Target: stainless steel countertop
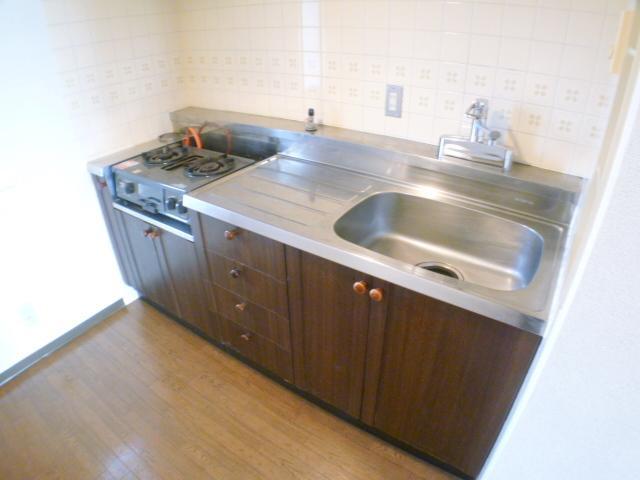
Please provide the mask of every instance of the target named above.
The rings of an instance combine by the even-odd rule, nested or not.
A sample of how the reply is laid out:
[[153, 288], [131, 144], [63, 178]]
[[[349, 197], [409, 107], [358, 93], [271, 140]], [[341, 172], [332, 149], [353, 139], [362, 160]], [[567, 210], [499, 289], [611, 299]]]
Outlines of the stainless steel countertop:
[[[212, 183], [185, 196], [186, 207], [415, 291], [537, 334], [543, 334], [549, 317], [553, 296], [564, 261], [570, 228], [583, 183], [582, 179], [519, 165], [509, 175], [490, 168], [478, 169], [430, 158], [423, 144], [421, 155], [403, 153], [416, 147], [413, 143], [389, 138], [391, 144], [400, 145], [399, 151], [392, 151], [358, 143], [367, 135], [354, 132], [354, 141], [335, 140], [334, 135], [313, 135], [288, 132], [294, 137], [279, 154], [224, 179]], [[544, 251], [538, 272], [527, 287], [512, 291], [500, 291], [465, 282], [458, 282], [377, 253], [342, 239], [334, 231], [334, 222], [366, 197], [383, 192], [396, 192], [436, 199], [452, 205], [464, 206], [514, 221], [532, 228], [541, 234], [545, 241]], [[273, 136], [285, 135], [263, 118], [261, 127], [234, 122], [241, 120], [233, 114], [204, 111], [189, 109], [187, 118], [180, 113], [173, 118], [176, 124], [215, 119], [237, 132], [258, 131], [271, 127]], [[386, 145], [385, 137], [377, 138], [372, 143]], [[300, 128], [302, 123], [284, 121]], [[339, 129], [341, 139], [349, 136]], [[223, 123], [220, 117], [233, 118]]]

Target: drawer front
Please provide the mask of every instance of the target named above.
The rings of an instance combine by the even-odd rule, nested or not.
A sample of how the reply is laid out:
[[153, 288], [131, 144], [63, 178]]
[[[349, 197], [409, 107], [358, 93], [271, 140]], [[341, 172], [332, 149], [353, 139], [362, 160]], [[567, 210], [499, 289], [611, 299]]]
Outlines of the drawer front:
[[286, 283], [280, 282], [265, 274], [240, 263], [210, 252], [206, 253], [212, 279], [214, 283], [246, 299], [278, 314], [288, 318], [288, 311]]
[[201, 215], [202, 232], [204, 245], [207, 250], [237, 261], [282, 281], [286, 281], [286, 274], [284, 245], [278, 242], [246, 230], [240, 229], [232, 225], [207, 216]]
[[281, 348], [287, 351], [291, 351], [289, 326], [289, 320], [233, 293], [216, 285], [213, 289], [212, 293], [217, 311], [217, 313], [239, 325], [248, 329], [275, 343]]
[[280, 348], [274, 343], [268, 340], [256, 333], [227, 319], [220, 317], [223, 324], [223, 332], [224, 342], [230, 347], [242, 355], [282, 378], [287, 381], [291, 382], [293, 377], [292, 370], [292, 358], [290, 352], [284, 350]]

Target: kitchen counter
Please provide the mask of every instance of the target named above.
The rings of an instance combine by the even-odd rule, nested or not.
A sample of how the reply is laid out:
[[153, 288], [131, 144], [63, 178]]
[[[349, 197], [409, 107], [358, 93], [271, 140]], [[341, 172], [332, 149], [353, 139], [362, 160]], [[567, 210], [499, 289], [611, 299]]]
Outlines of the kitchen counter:
[[[172, 113], [175, 129], [207, 121], [232, 129], [235, 146], [250, 143], [257, 139], [272, 150], [268, 159], [198, 189], [184, 196], [184, 205], [191, 209], [431, 297], [537, 334], [543, 335], [550, 318], [557, 285], [563, 271], [573, 220], [584, 184], [581, 178], [518, 164], [507, 174], [490, 167], [471, 165], [462, 161], [442, 161], [436, 159], [436, 147], [406, 140], [323, 126], [314, 135], [304, 132], [302, 122], [191, 107]], [[538, 232], [544, 237], [545, 252], [538, 271], [529, 285], [519, 290], [503, 291], [445, 277], [381, 254], [345, 240], [334, 232], [334, 223], [354, 206], [373, 195], [386, 192], [395, 192], [439, 201], [514, 221]], [[105, 176], [111, 165], [162, 145], [155, 140], [93, 160], [88, 166], [90, 174]], [[224, 136], [217, 132], [204, 137], [205, 143], [218, 141]]]
[[[582, 186], [582, 179], [519, 165], [508, 174], [485, 168], [471, 168], [457, 164], [435, 160], [430, 149], [422, 156], [366, 146], [358, 142], [364, 134], [354, 133], [355, 143], [336, 140], [332, 136], [289, 133], [298, 137], [281, 149], [281, 153], [230, 176], [212, 183], [185, 196], [184, 203], [189, 208], [412, 290], [537, 334], [543, 334], [550, 315], [553, 296], [563, 264], [572, 221]], [[466, 282], [459, 282], [375, 252], [340, 238], [334, 230], [334, 223], [346, 212], [366, 198], [382, 192], [396, 192], [439, 200], [451, 205], [467, 207], [515, 221], [539, 232], [545, 240], [545, 253], [537, 273], [529, 285], [520, 290], [500, 291]], [[231, 123], [232, 130], [257, 133], [262, 127]], [[391, 139], [392, 144], [402, 145], [404, 141]], [[414, 142], [407, 142], [406, 149], [415, 148]], [[340, 138], [346, 137], [345, 131], [340, 131]], [[276, 129], [269, 134], [278, 136]]]

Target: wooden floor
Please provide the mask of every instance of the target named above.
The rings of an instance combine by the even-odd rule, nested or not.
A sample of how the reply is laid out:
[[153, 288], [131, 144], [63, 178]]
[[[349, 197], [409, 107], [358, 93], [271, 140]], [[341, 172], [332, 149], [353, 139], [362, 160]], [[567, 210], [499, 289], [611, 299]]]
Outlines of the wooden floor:
[[367, 479], [449, 479], [453, 477], [392, 447], [326, 412], [242, 364], [142, 302], [138, 301], [108, 319], [5, 386], [0, 391], [0, 479], [182, 479]]

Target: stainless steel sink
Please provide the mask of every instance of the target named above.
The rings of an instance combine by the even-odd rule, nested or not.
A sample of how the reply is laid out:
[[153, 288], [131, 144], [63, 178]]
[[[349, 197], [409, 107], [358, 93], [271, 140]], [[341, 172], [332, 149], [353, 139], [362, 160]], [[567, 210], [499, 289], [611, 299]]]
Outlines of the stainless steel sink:
[[385, 192], [370, 196], [349, 210], [335, 222], [334, 229], [337, 235], [347, 241], [394, 259], [440, 274], [494, 290], [511, 291], [522, 289], [530, 284], [539, 268], [544, 248], [544, 239], [539, 233], [525, 225], [488, 213], [427, 198], [394, 192]]

